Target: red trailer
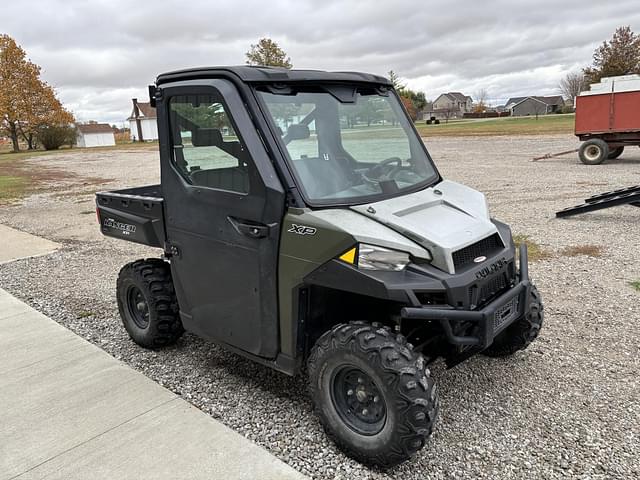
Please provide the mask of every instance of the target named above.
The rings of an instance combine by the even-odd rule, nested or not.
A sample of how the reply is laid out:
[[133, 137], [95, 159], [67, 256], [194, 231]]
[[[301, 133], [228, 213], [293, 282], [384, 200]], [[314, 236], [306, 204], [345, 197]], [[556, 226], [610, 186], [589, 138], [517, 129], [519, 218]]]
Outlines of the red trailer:
[[599, 164], [608, 159], [614, 159], [621, 155], [626, 146], [640, 146], [640, 75], [627, 75], [626, 76], [605, 78], [598, 84], [593, 84], [590, 91], [581, 93], [576, 99], [575, 133], [583, 142], [579, 150], [580, 160], [585, 164], [592, 165]]

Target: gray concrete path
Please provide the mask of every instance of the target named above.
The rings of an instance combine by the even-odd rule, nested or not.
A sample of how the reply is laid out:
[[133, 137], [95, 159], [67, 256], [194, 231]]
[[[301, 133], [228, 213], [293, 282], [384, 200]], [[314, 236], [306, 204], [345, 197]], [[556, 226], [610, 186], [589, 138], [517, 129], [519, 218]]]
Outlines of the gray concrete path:
[[162, 387], [0, 289], [0, 480], [15, 479], [224, 479], [294, 480], [306, 478], [269, 453]]
[[19, 259], [48, 254], [56, 250], [60, 245], [52, 241], [11, 228], [4, 225], [0, 224], [0, 244], [2, 248], [0, 248], [0, 264]]

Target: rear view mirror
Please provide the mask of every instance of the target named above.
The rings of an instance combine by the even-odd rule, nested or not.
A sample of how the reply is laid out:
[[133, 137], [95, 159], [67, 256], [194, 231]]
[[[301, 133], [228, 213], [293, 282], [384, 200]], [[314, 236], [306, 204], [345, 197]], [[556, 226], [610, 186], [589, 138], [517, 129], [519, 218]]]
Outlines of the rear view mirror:
[[288, 127], [287, 131], [286, 138], [287, 143], [293, 140], [301, 140], [306, 139], [310, 137], [310, 131], [308, 126], [303, 124], [293, 124]]

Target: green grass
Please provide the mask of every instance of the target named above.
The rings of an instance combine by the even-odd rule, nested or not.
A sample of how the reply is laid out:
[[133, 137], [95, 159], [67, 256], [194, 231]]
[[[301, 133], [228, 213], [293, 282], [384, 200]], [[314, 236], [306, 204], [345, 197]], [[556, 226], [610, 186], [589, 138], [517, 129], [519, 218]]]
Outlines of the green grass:
[[425, 137], [432, 136], [485, 136], [508, 135], [534, 135], [568, 133], [573, 133], [575, 114], [551, 114], [539, 116], [537, 120], [535, 117], [507, 117], [491, 119], [472, 119], [452, 120], [447, 123], [443, 122], [439, 125], [426, 125], [424, 121], [417, 122], [416, 126], [421, 136]]
[[635, 290], [640, 292], [640, 280], [638, 280], [630, 282], [631, 287], [635, 289]]
[[2, 175], [1, 170], [0, 171], [0, 203], [21, 197], [25, 190], [29, 184], [28, 180], [24, 177], [16, 176]]
[[526, 235], [519, 234], [512, 237], [517, 248], [523, 243], [527, 244], [527, 249], [528, 257], [529, 261], [535, 261], [547, 259], [552, 256], [551, 252], [547, 251], [537, 243], [529, 238], [530, 237]]

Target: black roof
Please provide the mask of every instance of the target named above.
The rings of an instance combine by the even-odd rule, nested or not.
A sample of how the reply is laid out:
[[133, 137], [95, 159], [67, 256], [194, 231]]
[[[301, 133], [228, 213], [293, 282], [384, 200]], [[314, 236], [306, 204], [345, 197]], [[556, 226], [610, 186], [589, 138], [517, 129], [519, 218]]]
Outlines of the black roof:
[[173, 81], [207, 78], [231, 74], [236, 76], [244, 82], [251, 83], [294, 82], [353, 82], [392, 85], [386, 77], [360, 72], [332, 72], [317, 70], [297, 70], [278, 67], [250, 66], [224, 66], [191, 68], [164, 73], [159, 75], [156, 81], [157, 85]]

